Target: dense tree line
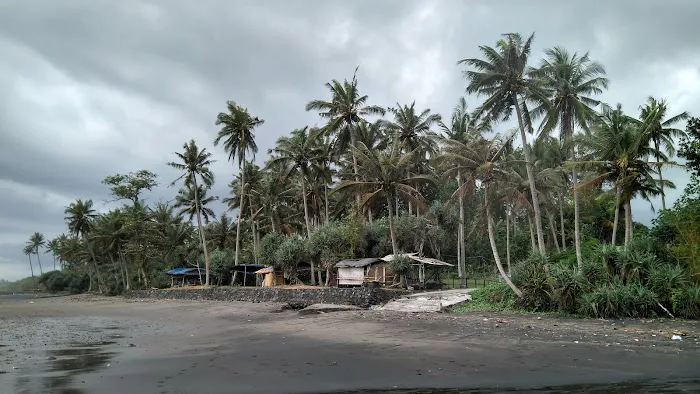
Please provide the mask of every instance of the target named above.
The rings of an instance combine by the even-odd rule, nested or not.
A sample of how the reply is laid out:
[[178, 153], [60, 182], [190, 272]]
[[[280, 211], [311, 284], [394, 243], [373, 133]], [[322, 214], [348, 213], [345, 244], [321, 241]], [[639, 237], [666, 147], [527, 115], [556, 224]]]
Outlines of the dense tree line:
[[[386, 108], [373, 104], [358, 84], [357, 69], [351, 79], [326, 82], [328, 96], [308, 102], [305, 109], [318, 114], [325, 121], [321, 127], [299, 125], [271, 149], [263, 167], [254, 164], [257, 132], [265, 121], [231, 100], [213, 122], [219, 129], [212, 141], [222, 146], [238, 172], [223, 200], [237, 216], [213, 212], [208, 205], [219, 197], [209, 195], [215, 178], [210, 169], [213, 155], [190, 140], [168, 165], [182, 172], [172, 185], [180, 185], [175, 204], [146, 204], [142, 196], [159, 183], [156, 175], [146, 170], [106, 177], [104, 183], [123, 207], [98, 215], [91, 200], [77, 200], [65, 209], [68, 232], [47, 243], [39, 232], [32, 236], [24, 252], [35, 257], [41, 274], [40, 254], [44, 247], [62, 267], [86, 275], [91, 290], [107, 291], [163, 285], [164, 271], [175, 266], [205, 266], [204, 286], [221, 282], [231, 265], [246, 262], [282, 265], [294, 280], [298, 263], [310, 263], [309, 284], [328, 284], [330, 265], [339, 259], [413, 251], [456, 263], [455, 275], [461, 279], [478, 272], [498, 272], [518, 298], [528, 296], [528, 291], [510, 279], [511, 268], [532, 254], [557, 256], [556, 261], [573, 261], [571, 273], [581, 276], [598, 245], [627, 251], [638, 236], [653, 236], [662, 243], [665, 262], [681, 268], [690, 283], [698, 281], [698, 225], [681, 225], [697, 202], [698, 129], [700, 122], [685, 113], [674, 114], [665, 100], [651, 96], [637, 111], [627, 112], [620, 104], [610, 105], [599, 100], [609, 83], [603, 66], [584, 54], [557, 47], [544, 51], [541, 61], [532, 59], [531, 46], [535, 35], [504, 34], [493, 46], [479, 46], [480, 57], [459, 60], [467, 92], [482, 103], [471, 112], [461, 97], [449, 118], [410, 102]], [[688, 191], [672, 208], [666, 206], [665, 192], [676, 186], [663, 176], [666, 167], [683, 167], [673, 160], [679, 138], [681, 155], [695, 174]], [[632, 219], [631, 200], [661, 196], [662, 206], [657, 225], [652, 232]], [[506, 130], [504, 122], [515, 119], [515, 130]]]

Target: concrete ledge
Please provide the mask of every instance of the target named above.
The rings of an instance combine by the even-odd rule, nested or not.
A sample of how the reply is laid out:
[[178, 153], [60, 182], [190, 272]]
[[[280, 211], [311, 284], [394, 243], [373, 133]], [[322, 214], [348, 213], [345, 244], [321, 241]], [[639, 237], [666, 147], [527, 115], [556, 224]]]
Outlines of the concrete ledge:
[[169, 299], [192, 300], [234, 301], [255, 302], [271, 302], [292, 303], [300, 307], [304, 307], [314, 304], [333, 304], [352, 305], [365, 308], [375, 305], [382, 304], [405, 295], [406, 291], [375, 288], [287, 288], [282, 287], [266, 288], [234, 287], [217, 287], [219, 288], [195, 289], [134, 290], [124, 293], [124, 297], [128, 299]]

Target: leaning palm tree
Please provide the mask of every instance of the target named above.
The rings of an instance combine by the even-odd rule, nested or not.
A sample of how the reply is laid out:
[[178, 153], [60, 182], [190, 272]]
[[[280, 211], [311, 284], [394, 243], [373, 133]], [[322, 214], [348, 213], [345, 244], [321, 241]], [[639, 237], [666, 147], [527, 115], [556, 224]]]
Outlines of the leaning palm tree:
[[53, 265], [55, 271], [56, 269], [56, 263], [57, 257], [59, 253], [59, 247], [60, 247], [58, 238], [54, 238], [47, 242], [46, 245], [47, 251], [46, 249], [45, 253], [51, 253], [52, 255]]
[[[466, 101], [464, 97], [460, 97], [456, 106], [454, 107], [449, 126], [441, 120], [437, 123], [444, 135], [437, 137], [440, 142], [447, 140], [454, 140], [464, 143], [478, 135], [482, 132], [490, 131], [490, 126], [486, 123], [476, 123], [468, 110]], [[466, 276], [466, 268], [465, 263], [466, 259], [465, 244], [465, 224], [464, 193], [459, 193], [457, 198], [459, 207], [459, 222], [457, 240], [458, 275], [461, 280]], [[458, 170], [455, 176], [456, 181], [458, 185], [462, 185], [462, 172]]]
[[[215, 162], [211, 158], [211, 153], [207, 152], [205, 148], [199, 149], [193, 139], [189, 142], [184, 144], [182, 153], [176, 152], [179, 162], [169, 162], [168, 165], [183, 172], [182, 175], [173, 181], [170, 186], [172, 186], [179, 180], [184, 179], [185, 188], [194, 193], [192, 200], [197, 205], [203, 198], [198, 195], [201, 190], [208, 189], [214, 183], [214, 176], [209, 167]], [[207, 287], [210, 283], [210, 262], [207, 248], [205, 235], [203, 231], [202, 220], [202, 207], [196, 206], [193, 211], [197, 215], [198, 229], [202, 246], [204, 252], [206, 277], [205, 284]]]
[[411, 185], [421, 182], [429, 182], [430, 178], [424, 175], [416, 175], [408, 176], [408, 171], [414, 163], [416, 151], [403, 153], [396, 139], [390, 148], [382, 151], [371, 150], [360, 142], [357, 147], [351, 147], [358, 162], [358, 168], [366, 180], [358, 181], [346, 180], [341, 182], [336, 188], [334, 192], [348, 191], [363, 195], [360, 206], [364, 206], [375, 201], [385, 200], [388, 211], [389, 230], [393, 254], [399, 254], [394, 229], [394, 211], [393, 202], [398, 198], [402, 198], [419, 206], [424, 205], [424, 199], [420, 192]]
[[[246, 108], [239, 105], [232, 101], [228, 101], [227, 106], [228, 112], [219, 113], [216, 121], [216, 125], [221, 127], [214, 141], [215, 146], [222, 142], [225, 150], [229, 155], [229, 161], [237, 160], [240, 174], [246, 160], [246, 152], [251, 153], [253, 160], [258, 149], [255, 140], [254, 132], [255, 128], [263, 124], [264, 120], [257, 117], [253, 117]], [[240, 238], [242, 215], [244, 208], [244, 199], [245, 193], [240, 193], [240, 201], [238, 214], [235, 256], [235, 264], [237, 265], [239, 260]], [[241, 176], [240, 186], [245, 188], [245, 177]]]
[[[270, 160], [269, 165], [273, 168], [281, 168], [286, 178], [295, 170], [298, 174], [300, 179], [305, 223], [308, 239], [311, 237], [311, 229], [307, 196], [307, 183], [309, 182], [313, 167], [317, 165], [324, 157], [324, 153], [315, 142], [320, 136], [322, 130], [305, 128], [293, 130], [289, 137], [282, 137], [278, 139], [274, 151], [277, 155]], [[315, 286], [315, 273], [314, 264], [311, 264], [311, 283]]]
[[43, 271], [39, 255], [39, 249], [45, 246], [46, 242], [44, 236], [40, 232], [35, 232], [30, 238], [28, 243], [32, 248], [34, 253], [37, 257], [38, 262], [40, 270], [40, 275], [43, 275]]
[[[604, 67], [599, 63], [590, 60], [588, 53], [580, 56], [576, 53], [570, 54], [564, 47], [555, 47], [545, 51], [546, 58], [542, 62], [539, 68], [530, 74], [541, 80], [542, 88], [547, 96], [549, 103], [539, 105], [532, 111], [533, 115], [542, 115], [543, 119], [540, 131], [540, 137], [545, 136], [558, 127], [560, 141], [567, 141], [574, 135], [576, 126], [586, 131], [596, 118], [597, 114], [594, 108], [602, 104], [590, 96], [601, 94], [608, 84]], [[583, 264], [581, 250], [579, 209], [578, 176], [577, 169], [571, 171], [573, 187], [574, 213], [574, 239], [578, 268], [582, 270]], [[566, 149], [562, 160], [571, 159], [576, 160], [574, 149]]]
[[453, 176], [458, 172], [464, 173], [464, 179], [453, 195], [457, 195], [477, 184], [481, 188], [490, 244], [495, 263], [500, 274], [518, 297], [522, 297], [522, 291], [513, 284], [503, 267], [496, 244], [491, 205], [501, 199], [494, 197], [499, 188], [510, 182], [511, 173], [504, 164], [502, 156], [509, 139], [503, 139], [497, 135], [491, 140], [486, 140], [481, 135], [464, 142], [453, 140], [445, 140], [443, 152], [438, 159], [438, 163], [446, 163], [445, 172]]
[[467, 92], [487, 97], [483, 104], [476, 109], [476, 118], [484, 118], [490, 121], [504, 121], [509, 119], [515, 110], [517, 117], [525, 161], [536, 225], [538, 245], [540, 251], [544, 253], [545, 249], [538, 194], [535, 183], [533, 164], [529, 146], [527, 142], [526, 132], [532, 130], [530, 113], [526, 102], [544, 103], [546, 99], [538, 80], [530, 77], [527, 72], [527, 63], [530, 52], [534, 34], [525, 40], [517, 33], [507, 33], [502, 40], [498, 41], [495, 48], [487, 46], [479, 46], [485, 59], [472, 58], [460, 60], [457, 64], [464, 64], [471, 68], [463, 72], [464, 77], [468, 80]]
[[31, 254], [33, 254], [33, 249], [31, 245], [27, 244], [23, 249], [23, 253], [28, 256], [29, 260], [31, 275], [31, 276], [34, 282], [35, 280], [34, 273], [31, 258]]
[[[323, 130], [328, 134], [335, 137], [334, 148], [336, 153], [345, 152], [348, 146], [356, 146], [355, 128], [365, 117], [377, 115], [383, 116], [386, 112], [382, 107], [374, 105], [367, 105], [368, 95], [360, 95], [358, 88], [357, 67], [351, 81], [344, 80], [342, 83], [336, 80], [324, 84], [331, 94], [331, 101], [313, 100], [306, 105], [306, 111], [318, 111], [321, 117], [329, 121]], [[359, 181], [359, 171], [357, 159], [352, 148], [351, 151], [355, 180]], [[359, 206], [360, 196], [356, 196], [356, 202]]]
[[[67, 221], [69, 231], [80, 241], [74, 244], [80, 244], [80, 248], [75, 248], [87, 253], [90, 257], [83, 260], [87, 265], [88, 261], [92, 260], [97, 280], [98, 289], [101, 293], [103, 290], [103, 281], [99, 269], [95, 251], [90, 242], [88, 242], [87, 238], [92, 229], [94, 222], [98, 215], [93, 207], [93, 201], [89, 199], [85, 200], [78, 199], [69, 205], [64, 211], [65, 217], [63, 218]], [[90, 273], [91, 283], [92, 285], [92, 276]]]
[[[640, 119], [643, 124], [644, 130], [648, 137], [653, 142], [656, 152], [663, 152], [669, 157], [673, 157], [675, 153], [673, 138], [681, 137], [685, 134], [683, 130], [672, 127], [680, 121], [688, 120], [689, 116], [688, 112], [683, 112], [667, 119], [667, 104], [665, 100], [658, 100], [653, 97], [648, 97], [647, 103], [640, 108], [641, 112]], [[662, 205], [662, 209], [666, 211], [666, 202], [661, 164], [658, 164], [657, 169], [660, 182]], [[660, 162], [661, 158], [657, 155], [655, 161]]]

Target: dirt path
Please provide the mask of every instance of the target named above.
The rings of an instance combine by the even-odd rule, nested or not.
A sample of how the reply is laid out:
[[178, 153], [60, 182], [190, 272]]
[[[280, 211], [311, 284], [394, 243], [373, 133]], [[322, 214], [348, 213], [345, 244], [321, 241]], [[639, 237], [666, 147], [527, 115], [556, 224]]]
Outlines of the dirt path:
[[[504, 388], [534, 389], [548, 386], [581, 385], [583, 392], [592, 390], [590, 385], [649, 380], [662, 381], [666, 389], [679, 380], [680, 389], [700, 389], [700, 348], [698, 323], [664, 320], [609, 321], [478, 313], [465, 315], [396, 313], [363, 310], [303, 316], [294, 311], [280, 312], [280, 305], [266, 304], [171, 301], [127, 301], [117, 298], [72, 297], [0, 303], [0, 372], [0, 388], [12, 388], [9, 393], [59, 392], [70, 388], [75, 393], [197, 393], [323, 393], [362, 389], [422, 388], [478, 388], [498, 391]], [[683, 341], [671, 341], [671, 334], [683, 334]]]

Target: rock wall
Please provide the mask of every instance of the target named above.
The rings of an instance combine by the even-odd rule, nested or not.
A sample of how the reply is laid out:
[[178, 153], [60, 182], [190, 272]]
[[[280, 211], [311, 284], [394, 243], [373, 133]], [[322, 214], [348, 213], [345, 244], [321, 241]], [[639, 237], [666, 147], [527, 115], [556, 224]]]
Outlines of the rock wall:
[[274, 302], [287, 303], [299, 308], [318, 303], [352, 305], [365, 308], [375, 305], [382, 304], [406, 294], [403, 290], [389, 290], [378, 288], [294, 288], [275, 287], [269, 288], [234, 287], [218, 287], [205, 289], [172, 289], [150, 290], [137, 290], [126, 292], [123, 297], [131, 299], [173, 299], [260, 302]]

